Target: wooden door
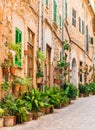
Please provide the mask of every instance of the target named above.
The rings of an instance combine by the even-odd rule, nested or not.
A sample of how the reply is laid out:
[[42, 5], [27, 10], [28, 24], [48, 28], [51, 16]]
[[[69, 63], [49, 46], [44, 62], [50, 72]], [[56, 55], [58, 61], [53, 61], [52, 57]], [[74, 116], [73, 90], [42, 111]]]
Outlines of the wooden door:
[[45, 72], [46, 70], [45, 74], [46, 76], [45, 75], [46, 80], [46, 84], [50, 86], [50, 72], [51, 66], [50, 68], [51, 56], [51, 49], [47, 44], [46, 51], [46, 63], [47, 61], [45, 68]]
[[29, 44], [28, 45], [28, 50], [29, 52], [28, 57], [27, 61], [28, 59], [27, 64], [27, 75], [33, 79], [33, 46]]

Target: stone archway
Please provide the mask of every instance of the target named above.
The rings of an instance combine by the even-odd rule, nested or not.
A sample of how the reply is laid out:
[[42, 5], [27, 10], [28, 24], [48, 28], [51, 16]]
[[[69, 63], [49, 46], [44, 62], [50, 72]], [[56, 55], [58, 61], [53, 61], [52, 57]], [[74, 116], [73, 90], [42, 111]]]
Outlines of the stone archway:
[[72, 82], [75, 86], [76, 84], [76, 88], [78, 86], [77, 82], [78, 84], [78, 78], [77, 74], [78, 76], [77, 71], [77, 65], [76, 60], [77, 59], [73, 58], [72, 63]]

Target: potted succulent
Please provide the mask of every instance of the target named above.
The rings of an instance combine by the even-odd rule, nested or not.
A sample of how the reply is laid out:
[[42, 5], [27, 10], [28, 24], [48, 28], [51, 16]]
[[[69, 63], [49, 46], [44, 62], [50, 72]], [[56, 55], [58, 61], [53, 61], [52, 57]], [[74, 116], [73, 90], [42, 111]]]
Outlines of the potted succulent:
[[0, 128], [4, 126], [4, 117], [3, 119], [4, 113], [4, 111], [1, 107], [0, 109]]

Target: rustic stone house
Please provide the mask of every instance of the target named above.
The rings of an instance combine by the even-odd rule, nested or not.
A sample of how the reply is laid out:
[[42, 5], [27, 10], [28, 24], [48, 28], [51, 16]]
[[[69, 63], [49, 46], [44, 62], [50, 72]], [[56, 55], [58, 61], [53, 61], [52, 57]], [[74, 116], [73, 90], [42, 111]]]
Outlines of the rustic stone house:
[[[40, 48], [45, 52], [46, 56], [46, 60], [44, 65], [43, 66], [43, 71], [44, 75], [43, 80], [43, 85], [46, 84], [53, 86], [54, 82], [56, 66], [61, 57], [61, 55], [67, 55], [67, 62], [69, 62], [69, 67], [72, 71], [69, 75], [70, 80], [71, 80], [77, 87], [79, 82], [83, 82], [81, 83], [88, 82], [91, 78], [91, 74], [85, 76], [85, 74], [80, 74], [79, 71], [80, 66], [88, 65], [88, 67], [93, 66], [94, 62], [94, 56], [95, 50], [94, 52], [95, 36], [95, 12], [93, 8], [93, 3], [88, 0], [82, 0], [78, 1], [70, 0], [56, 0], [16, 0], [18, 1], [12, 0], [0, 0], [0, 47], [1, 45], [0, 55], [2, 55], [2, 58], [0, 58], [0, 62], [1, 64], [6, 56], [6, 54], [8, 49], [7, 44], [10, 40], [11, 41], [15, 43], [21, 43], [22, 48], [21, 51], [21, 58], [19, 64], [14, 57], [14, 62], [19, 66], [17, 70], [16, 71], [16, 75], [23, 77], [30, 76], [33, 80], [33, 87], [37, 87], [36, 80], [36, 74], [37, 70], [36, 57], [38, 48]], [[64, 52], [63, 49], [62, 41], [66, 39], [67, 39], [72, 49], [68, 52]], [[0, 66], [0, 79], [1, 81], [5, 79], [5, 78], [2, 74], [2, 70]], [[29, 54], [27, 55], [24, 54], [24, 50], [29, 50]]]

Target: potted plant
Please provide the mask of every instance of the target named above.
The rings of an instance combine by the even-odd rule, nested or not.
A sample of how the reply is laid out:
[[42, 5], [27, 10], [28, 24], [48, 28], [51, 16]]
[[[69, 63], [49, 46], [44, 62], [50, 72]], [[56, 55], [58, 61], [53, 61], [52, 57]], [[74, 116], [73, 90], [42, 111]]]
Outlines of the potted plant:
[[14, 75], [16, 71], [17, 65], [16, 66], [13, 62], [10, 67], [10, 71], [12, 75], [13, 74]]
[[4, 117], [3, 119], [4, 113], [4, 111], [1, 107], [0, 109], [0, 128], [4, 126]]
[[16, 52], [15, 53], [14, 57], [15, 55], [19, 62], [21, 58], [21, 47], [22, 45], [20, 43], [18, 44], [11, 42], [9, 42], [8, 46], [9, 50]]
[[31, 83], [32, 79], [28, 77], [24, 78], [21, 79], [21, 84], [20, 93], [23, 94], [27, 91], [29, 90]]
[[71, 49], [70, 45], [69, 45], [67, 40], [66, 40], [64, 41], [63, 42], [64, 50], [68, 50], [67, 51]]
[[24, 55], [28, 55], [29, 53], [29, 51], [28, 50], [24, 50]]
[[4, 98], [4, 100], [2, 100], [2, 105], [1, 106], [4, 110], [5, 111], [4, 114], [5, 115], [4, 118], [4, 125], [9, 127], [14, 125], [16, 122], [16, 115], [15, 117], [17, 110], [16, 103], [14, 97], [10, 94], [6, 95]]
[[42, 83], [43, 72], [42, 71], [38, 71], [36, 75], [37, 79], [37, 83]]
[[4, 59], [4, 61], [1, 65], [3, 71], [3, 75], [5, 75], [9, 73], [9, 69], [11, 65], [11, 61], [8, 59]]
[[0, 86], [1, 86], [1, 90], [5, 91], [4, 92], [4, 95], [8, 93], [11, 87], [11, 84], [7, 81], [3, 82], [2, 83]]
[[15, 78], [15, 80], [13, 82], [13, 93], [17, 98], [19, 96], [21, 87], [21, 83], [22, 81], [20, 77], [19, 77]]

